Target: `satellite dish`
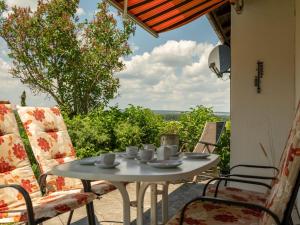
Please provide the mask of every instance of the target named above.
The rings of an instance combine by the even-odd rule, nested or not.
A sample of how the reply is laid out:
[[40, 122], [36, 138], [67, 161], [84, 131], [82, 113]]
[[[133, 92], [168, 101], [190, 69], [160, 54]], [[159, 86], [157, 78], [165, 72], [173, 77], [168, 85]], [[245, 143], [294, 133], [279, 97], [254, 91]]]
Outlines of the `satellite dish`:
[[226, 45], [218, 45], [212, 50], [209, 56], [208, 61], [209, 68], [220, 78], [222, 78], [224, 73], [230, 73], [231, 59], [231, 52], [230, 48]]

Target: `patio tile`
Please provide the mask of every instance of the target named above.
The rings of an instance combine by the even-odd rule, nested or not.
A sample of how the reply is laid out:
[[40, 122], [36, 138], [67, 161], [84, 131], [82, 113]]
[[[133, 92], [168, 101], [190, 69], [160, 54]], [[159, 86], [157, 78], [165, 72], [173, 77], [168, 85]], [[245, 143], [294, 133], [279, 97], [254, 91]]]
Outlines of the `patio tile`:
[[[100, 200], [95, 200], [94, 203], [95, 213], [100, 225], [119, 225], [123, 223], [122, 213], [123, 211], [122, 199], [120, 193], [116, 190], [103, 196]], [[194, 185], [196, 184], [178, 184], [174, 185], [169, 185], [169, 216], [171, 217], [178, 210], [188, 201], [193, 198], [201, 194], [202, 188], [201, 184]], [[85, 207], [82, 207], [76, 210], [75, 210], [72, 221], [73, 221], [72, 225], [86, 225], [88, 224], [86, 216], [86, 212]], [[144, 217], [145, 224], [150, 224], [150, 188], [146, 191], [144, 209], [145, 210]], [[65, 225], [67, 221], [69, 213], [67, 213], [43, 223], [45, 225]], [[131, 200], [135, 200], [135, 184], [129, 184], [127, 187]], [[135, 225], [136, 223], [135, 219], [136, 217], [136, 208], [131, 208], [131, 214], [132, 224]], [[161, 209], [161, 196], [158, 196], [158, 213]]]

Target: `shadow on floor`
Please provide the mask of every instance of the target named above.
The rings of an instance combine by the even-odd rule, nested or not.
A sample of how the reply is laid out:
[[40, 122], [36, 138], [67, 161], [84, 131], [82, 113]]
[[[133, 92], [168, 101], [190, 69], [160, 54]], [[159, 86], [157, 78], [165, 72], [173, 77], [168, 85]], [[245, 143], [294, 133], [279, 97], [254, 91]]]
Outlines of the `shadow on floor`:
[[[170, 218], [175, 215], [175, 213], [179, 210], [188, 202], [194, 198], [200, 196], [198, 195], [202, 195], [202, 191], [204, 186], [203, 184], [198, 184], [186, 183], [181, 186], [171, 193], [169, 195], [169, 218]], [[144, 224], [146, 225], [150, 224], [150, 209], [144, 212]], [[158, 222], [161, 221], [161, 215], [162, 203], [160, 200], [158, 203]], [[136, 225], [136, 220], [135, 220], [130, 224], [135, 225]]]

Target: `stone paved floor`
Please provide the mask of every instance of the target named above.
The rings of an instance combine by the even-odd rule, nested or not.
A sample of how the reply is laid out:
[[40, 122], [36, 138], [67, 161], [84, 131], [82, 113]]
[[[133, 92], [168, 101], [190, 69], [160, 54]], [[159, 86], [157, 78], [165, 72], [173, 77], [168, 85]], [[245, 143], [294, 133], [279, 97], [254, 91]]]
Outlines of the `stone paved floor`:
[[[95, 213], [97, 217], [99, 225], [122, 225], [122, 200], [120, 195], [117, 190], [105, 195], [99, 200], [95, 200], [94, 203]], [[170, 185], [169, 190], [169, 216], [171, 217], [178, 210], [187, 202], [197, 196], [201, 195], [203, 186], [202, 184], [183, 184], [181, 185]], [[88, 225], [85, 208], [80, 208], [75, 211], [73, 217], [73, 221], [72, 225]], [[150, 189], [149, 187], [145, 196], [145, 208], [144, 219], [145, 225], [149, 225], [150, 213]], [[60, 216], [47, 221], [42, 224], [44, 225], [65, 225], [68, 218], [68, 214], [64, 214]], [[131, 200], [135, 200], [135, 184], [129, 184], [127, 187]], [[136, 219], [136, 208], [131, 208], [131, 213], [132, 225], [136, 224], [135, 217]], [[300, 225], [300, 221], [295, 209], [293, 213], [294, 225]], [[158, 207], [159, 213], [161, 208], [161, 199], [160, 196], [158, 199], [159, 201]]]
[[[95, 213], [99, 222], [97, 224], [109, 225], [113, 225], [122, 224], [122, 201], [121, 196], [117, 190], [103, 196], [100, 200], [95, 200], [94, 203]], [[201, 184], [182, 184], [178, 185], [170, 185], [169, 190], [169, 216], [174, 215], [176, 211], [180, 209], [186, 202], [195, 197], [200, 195], [203, 187]], [[84, 206], [74, 212], [73, 219], [73, 225], [86, 225], [88, 224], [86, 216], [86, 212]], [[149, 187], [145, 196], [145, 209], [144, 218], [145, 224], [149, 224], [150, 214], [150, 189]], [[68, 214], [64, 214], [59, 217], [54, 218], [43, 223], [43, 225], [62, 225], [66, 224], [68, 218]], [[131, 201], [135, 199], [135, 184], [130, 184], [126, 187], [129, 192]], [[136, 208], [131, 208], [131, 217], [132, 223], [130, 224], [136, 225]], [[159, 197], [158, 211], [160, 213], [161, 205], [161, 198]]]

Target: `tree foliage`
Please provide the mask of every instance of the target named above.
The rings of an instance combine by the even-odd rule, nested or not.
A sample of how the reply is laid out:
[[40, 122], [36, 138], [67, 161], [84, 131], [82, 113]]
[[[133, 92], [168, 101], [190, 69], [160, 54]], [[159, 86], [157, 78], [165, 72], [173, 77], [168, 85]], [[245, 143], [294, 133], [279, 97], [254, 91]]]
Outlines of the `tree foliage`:
[[115, 97], [120, 82], [113, 74], [125, 68], [121, 58], [130, 54], [131, 52], [128, 42], [129, 37], [134, 33], [134, 25], [128, 21], [124, 21], [121, 29], [117, 21], [109, 11], [108, 6], [104, 1], [98, 4], [98, 10], [91, 21], [81, 20], [75, 15], [80, 0], [39, 0], [36, 12], [32, 12], [30, 8], [13, 7], [7, 18], [2, 15], [7, 10], [4, 2], [0, 0], [0, 35], [6, 42], [10, 51], [9, 56], [12, 60], [13, 66], [10, 72], [15, 77], [20, 79], [23, 83], [28, 85], [33, 91], [45, 93], [53, 97], [55, 101], [71, 115], [84, 114], [100, 105], [106, 105], [110, 99]]

